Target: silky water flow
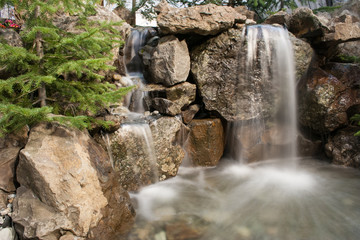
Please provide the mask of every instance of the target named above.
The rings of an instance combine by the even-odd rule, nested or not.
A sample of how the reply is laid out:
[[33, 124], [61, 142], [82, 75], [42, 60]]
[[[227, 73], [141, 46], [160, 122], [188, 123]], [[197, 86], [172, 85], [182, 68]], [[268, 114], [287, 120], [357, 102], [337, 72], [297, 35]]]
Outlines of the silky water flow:
[[[272, 103], [276, 106], [265, 106], [272, 108], [274, 116], [264, 116], [264, 112], [258, 106], [251, 110], [255, 118], [245, 123], [240, 121], [234, 122], [228, 130], [234, 132], [232, 136], [228, 131], [227, 147], [230, 153], [227, 157], [232, 160], [223, 159], [220, 165], [214, 168], [197, 168], [181, 167], [177, 177], [142, 188], [139, 192], [130, 194], [135, 203], [137, 215], [136, 224], [126, 239], [153, 239], [157, 240], [176, 239], [229, 240], [247, 239], [272, 240], [337, 240], [341, 239], [356, 240], [360, 235], [360, 173], [356, 170], [331, 165], [311, 159], [300, 159], [296, 157], [296, 112], [294, 66], [291, 46], [287, 31], [279, 27], [263, 26], [248, 26], [243, 36], [247, 48], [247, 61], [243, 69], [248, 72], [245, 81], [258, 81], [265, 78], [271, 80], [274, 91]], [[281, 147], [282, 151], [270, 151], [261, 147], [263, 161], [244, 164], [250, 148], [240, 139], [246, 130], [255, 134], [252, 138], [256, 139], [271, 131], [268, 144]], [[253, 96], [258, 100], [262, 101], [261, 97]]]

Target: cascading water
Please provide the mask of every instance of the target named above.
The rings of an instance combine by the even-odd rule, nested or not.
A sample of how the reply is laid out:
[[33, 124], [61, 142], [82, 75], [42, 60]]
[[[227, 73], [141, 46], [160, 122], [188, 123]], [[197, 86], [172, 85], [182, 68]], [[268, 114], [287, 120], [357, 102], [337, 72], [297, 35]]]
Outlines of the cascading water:
[[127, 40], [124, 49], [124, 57], [123, 59], [127, 75], [124, 81], [128, 86], [136, 85], [137, 89], [133, 90], [131, 95], [127, 96], [126, 103], [127, 107], [133, 112], [144, 113], [145, 111], [143, 100], [146, 94], [143, 90], [145, 82], [143, 74], [143, 64], [139, 52], [146, 43], [147, 38], [149, 34], [149, 30], [145, 28], [141, 30], [133, 29], [131, 32], [131, 34]]
[[227, 134], [228, 138], [227, 142], [228, 148], [231, 152], [231, 158], [244, 163], [253, 160], [263, 160], [271, 158], [278, 158], [293, 163], [296, 158], [296, 102], [293, 51], [287, 32], [280, 28], [265, 25], [263, 26], [250, 26], [245, 29], [243, 33], [247, 32], [243, 45], [247, 50], [245, 66], [240, 66], [243, 72], [239, 78], [239, 85], [247, 85], [243, 82], [251, 82], [254, 88], [259, 88], [259, 91], [254, 93], [248, 101], [255, 102], [248, 110], [253, 118], [245, 121], [239, 120], [229, 124]]
[[[132, 197], [137, 203], [137, 219], [134, 229], [128, 236], [127, 240], [158, 239], [244, 240], [266, 239], [271, 240], [320, 240], [357, 239], [360, 235], [360, 173], [356, 170], [337, 167], [311, 160], [302, 159], [295, 168], [283, 162], [293, 162], [296, 157], [296, 117], [293, 63], [287, 32], [281, 28], [265, 26], [248, 27], [245, 42], [247, 46], [247, 64], [241, 68], [249, 71], [241, 81], [264, 81], [268, 83], [261, 86], [272, 86], [270, 94], [265, 97], [257, 93], [251, 97], [256, 107], [250, 109], [254, 116], [251, 120], [234, 122], [231, 129], [234, 133], [227, 142], [228, 149], [234, 159], [243, 160], [246, 151], [252, 146], [248, 142], [260, 143], [263, 159], [274, 159], [272, 160], [244, 165], [234, 161], [224, 161], [215, 168], [192, 168], [182, 167], [176, 177], [144, 188], [137, 193], [133, 193]], [[271, 151], [264, 146], [273, 144], [277, 151]], [[242, 135], [249, 136], [245, 140]], [[268, 109], [259, 109], [258, 106]], [[255, 147], [255, 152], [260, 150]]]

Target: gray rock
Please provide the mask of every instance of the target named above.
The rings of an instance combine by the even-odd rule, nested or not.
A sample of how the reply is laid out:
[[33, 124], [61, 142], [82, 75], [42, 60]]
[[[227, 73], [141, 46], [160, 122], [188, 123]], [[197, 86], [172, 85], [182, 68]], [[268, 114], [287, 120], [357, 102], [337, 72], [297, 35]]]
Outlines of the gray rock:
[[[60, 229], [72, 229], [74, 225], [69, 218], [65, 216], [65, 212], [58, 211], [57, 209], [43, 203], [29, 188], [23, 187], [18, 188], [17, 195], [14, 202], [14, 212], [12, 216], [14, 221], [17, 232], [21, 233], [21, 237], [30, 238], [38, 238], [46, 240], [57, 240], [60, 236]], [[69, 211], [76, 215], [76, 211], [72, 212], [70, 208]]]
[[314, 14], [313, 13], [311, 9], [305, 7], [301, 7], [296, 9], [295, 10], [291, 16], [289, 23], [289, 31], [293, 33], [296, 37], [313, 38], [317, 37], [321, 37], [323, 36], [325, 32], [327, 27], [323, 25], [316, 15]]
[[[199, 91], [206, 109], [210, 111], [216, 111], [227, 120], [249, 120], [261, 115], [265, 117], [270, 115], [272, 110], [272, 98], [271, 94], [272, 84], [270, 80], [262, 77], [260, 71], [254, 71], [247, 76], [246, 69], [246, 62], [247, 46], [244, 41], [242, 30], [238, 29], [231, 29], [211, 39], [192, 50], [191, 55], [192, 64], [191, 69]], [[292, 42], [296, 44], [294, 46], [297, 74], [298, 79], [306, 72], [312, 58], [313, 51], [309, 45], [303, 41], [292, 37]], [[260, 112], [253, 111], [258, 108]]]
[[352, 106], [358, 104], [357, 95], [357, 90], [345, 84], [334, 76], [318, 68], [311, 70], [305, 82], [300, 84], [299, 103], [299, 121], [302, 125], [312, 129], [315, 133], [322, 134], [327, 134], [337, 129], [338, 128], [346, 125], [348, 120], [347, 115], [347, 110]]
[[296, 78], [297, 82], [304, 76], [305, 76], [307, 72], [315, 54], [314, 50], [313, 49], [310, 45], [310, 44], [301, 39], [294, 37], [291, 33], [290, 36], [290, 40], [292, 44], [294, 51], [294, 56], [296, 71]]
[[185, 156], [185, 152], [181, 146], [187, 138], [189, 130], [183, 123], [176, 118], [170, 117], [161, 117], [155, 121], [150, 124], [150, 126], [154, 141], [155, 152], [157, 160], [158, 169], [160, 181], [167, 178], [176, 176], [178, 170], [181, 163]]
[[200, 105], [196, 104], [192, 105], [191, 104], [188, 108], [183, 111], [182, 112], [181, 114], [183, 122], [186, 124], [190, 123], [191, 121], [195, 116], [200, 109]]
[[189, 74], [190, 68], [190, 58], [186, 42], [184, 40], [180, 42], [176, 37], [171, 35], [161, 38], [157, 47], [152, 50], [150, 59], [148, 67], [151, 77], [152, 82], [162, 84], [166, 86], [172, 86], [178, 83], [186, 81]]
[[23, 47], [23, 43], [19, 34], [14, 30], [10, 28], [6, 28], [8, 29], [0, 29], [0, 39], [6, 40], [5, 41], [6, 43], [11, 46], [16, 47]]
[[266, 19], [264, 23], [267, 24], [279, 24], [287, 27], [289, 26], [290, 18], [290, 14], [284, 11], [280, 11], [276, 13], [272, 15], [271, 15]]
[[186, 82], [184, 82], [169, 88], [163, 87], [165, 86], [152, 84], [147, 85], [145, 91], [149, 94], [146, 101], [149, 107], [152, 107], [160, 112], [160, 113], [168, 115], [173, 116], [180, 114], [182, 109], [186, 108], [190, 104], [195, 101], [196, 95], [196, 85]]
[[134, 191], [139, 189], [140, 187], [148, 185], [157, 181], [158, 177], [156, 162], [156, 158], [154, 150], [154, 144], [150, 129], [147, 123], [135, 123], [133, 124], [124, 124], [115, 132], [108, 135], [108, 144], [109, 152], [112, 156], [113, 167], [118, 174], [119, 181], [124, 189]]
[[325, 146], [325, 151], [327, 155], [332, 161], [334, 164], [348, 166], [356, 168], [360, 168], [360, 153], [358, 147], [360, 143], [360, 137], [353, 135], [360, 130], [360, 127], [353, 127], [349, 126], [349, 127], [337, 131], [335, 135], [329, 138], [328, 142]]
[[173, 8], [163, 2], [158, 9], [159, 13], [157, 17], [157, 23], [162, 33], [167, 34], [190, 34], [211, 35], [215, 35], [232, 27], [235, 22], [245, 22], [246, 16], [239, 13], [233, 8], [225, 6], [218, 6], [214, 4], [210, 4], [186, 8]]
[[4, 228], [0, 229], [0, 240], [15, 240], [16, 238], [16, 234], [14, 228], [10, 227], [6, 227], [8, 228]]
[[175, 116], [181, 113], [181, 109], [179, 105], [167, 99], [161, 98], [155, 98], [151, 100], [153, 101], [152, 102], [151, 106], [162, 114], [171, 116]]

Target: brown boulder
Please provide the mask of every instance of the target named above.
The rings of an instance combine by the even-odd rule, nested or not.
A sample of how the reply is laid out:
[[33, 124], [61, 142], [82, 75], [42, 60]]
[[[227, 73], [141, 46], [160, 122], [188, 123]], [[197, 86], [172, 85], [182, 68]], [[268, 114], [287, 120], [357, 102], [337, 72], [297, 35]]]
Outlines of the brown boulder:
[[[121, 188], [114, 179], [108, 156], [104, 150], [90, 138], [87, 133], [55, 124], [40, 124], [31, 130], [29, 140], [25, 148], [21, 151], [19, 164], [17, 168], [17, 179], [24, 190], [17, 197], [17, 205], [14, 205], [14, 222], [23, 230], [19, 231], [27, 238], [53, 239], [53, 236], [60, 237], [60, 229], [70, 229], [77, 237], [96, 236], [96, 229], [102, 227], [102, 236], [95, 239], [108, 239], [119, 234], [120, 227], [115, 228], [103, 227], [103, 222], [107, 222], [107, 226], [120, 225], [125, 226], [133, 220], [132, 210], [127, 193], [121, 192]], [[123, 219], [111, 216], [111, 211], [124, 210], [118, 216], [128, 216]], [[112, 187], [115, 195], [108, 191]], [[27, 211], [34, 211], [33, 216]], [[122, 195], [116, 194], [120, 191]]]
[[223, 154], [224, 150], [224, 130], [220, 119], [193, 119], [189, 124], [190, 132], [188, 140], [186, 147], [189, 158], [195, 166], [216, 166]]
[[215, 35], [232, 27], [235, 22], [245, 22], [246, 16], [240, 14], [233, 8], [225, 6], [218, 6], [214, 4], [209, 4], [186, 8], [173, 8], [163, 3], [160, 9], [160, 12], [157, 17], [157, 23], [162, 33], [167, 34], [188, 34], [211, 35]]

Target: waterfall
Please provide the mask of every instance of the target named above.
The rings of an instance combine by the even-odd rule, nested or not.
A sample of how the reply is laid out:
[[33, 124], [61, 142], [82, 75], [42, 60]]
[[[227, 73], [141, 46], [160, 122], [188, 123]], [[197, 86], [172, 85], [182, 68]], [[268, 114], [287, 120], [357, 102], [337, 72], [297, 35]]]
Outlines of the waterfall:
[[126, 41], [124, 49], [124, 54], [123, 61], [125, 66], [127, 77], [125, 77], [125, 82], [126, 80], [128, 86], [135, 85], [137, 86], [137, 89], [133, 90], [131, 94], [128, 95], [126, 101], [126, 105], [132, 112], [143, 113], [145, 112], [144, 101], [144, 97], [146, 96], [146, 92], [144, 90], [144, 86], [145, 82], [143, 74], [143, 63], [141, 57], [139, 53], [141, 49], [146, 43], [147, 38], [151, 32], [146, 28], [141, 30], [133, 29], [129, 37]]
[[245, 55], [241, 53], [245, 61], [239, 60], [239, 64], [244, 62], [245, 66], [239, 66], [239, 85], [245, 85], [251, 82], [251, 87], [257, 90], [248, 100], [253, 103], [247, 111], [251, 113], [252, 119], [234, 121], [228, 125], [227, 140], [228, 150], [232, 158], [242, 162], [277, 158], [289, 162], [293, 162], [296, 157], [296, 128], [297, 124], [296, 109], [295, 76], [293, 54], [292, 46], [288, 36], [288, 32], [282, 28], [268, 25], [256, 25], [254, 26], [248, 26], [243, 33], [245, 35], [243, 45], [247, 50]]

